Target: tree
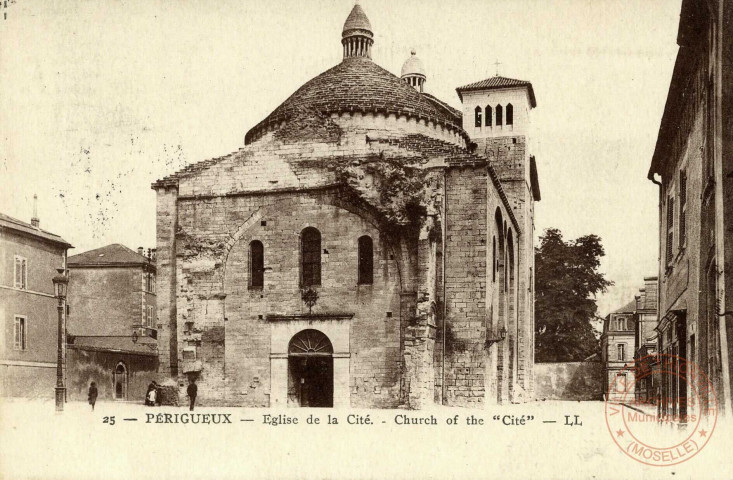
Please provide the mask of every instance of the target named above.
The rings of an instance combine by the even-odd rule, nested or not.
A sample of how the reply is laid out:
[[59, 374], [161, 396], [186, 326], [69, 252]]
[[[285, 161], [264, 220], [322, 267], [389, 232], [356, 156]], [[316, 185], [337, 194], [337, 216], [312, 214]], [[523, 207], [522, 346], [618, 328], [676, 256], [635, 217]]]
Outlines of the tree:
[[599, 353], [600, 347], [591, 322], [598, 319], [597, 312], [596, 295], [606, 291], [613, 283], [605, 278], [603, 273], [598, 272], [600, 260], [605, 254], [600, 237], [593, 235], [586, 235], [573, 240], [564, 241], [561, 231], [550, 227], [540, 239], [540, 244], [535, 253], [535, 316], [536, 320], [535, 335], [535, 361], [540, 362], [581, 361], [595, 353]]

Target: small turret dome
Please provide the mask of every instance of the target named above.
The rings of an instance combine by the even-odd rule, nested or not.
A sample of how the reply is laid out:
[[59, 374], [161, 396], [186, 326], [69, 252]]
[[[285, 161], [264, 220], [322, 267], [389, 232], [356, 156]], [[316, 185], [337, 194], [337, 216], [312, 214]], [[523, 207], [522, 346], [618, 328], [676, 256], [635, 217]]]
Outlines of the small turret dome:
[[401, 78], [409, 75], [420, 75], [426, 78], [426, 73], [422, 62], [416, 55], [415, 50], [411, 50], [411, 55], [404, 63], [401, 70]]
[[426, 80], [426, 73], [421, 60], [416, 55], [415, 50], [411, 50], [411, 55], [403, 64], [401, 72], [401, 78], [411, 86], [415, 88], [421, 93], [423, 90], [423, 86]]

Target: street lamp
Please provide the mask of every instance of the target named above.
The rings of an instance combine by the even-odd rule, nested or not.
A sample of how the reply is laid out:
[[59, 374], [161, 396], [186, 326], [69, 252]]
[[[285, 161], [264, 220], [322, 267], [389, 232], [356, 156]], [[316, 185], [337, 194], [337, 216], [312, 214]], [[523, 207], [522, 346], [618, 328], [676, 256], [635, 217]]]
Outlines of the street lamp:
[[54, 276], [53, 280], [55, 297], [59, 300], [57, 308], [58, 314], [58, 337], [57, 360], [57, 378], [55, 390], [55, 403], [57, 412], [62, 412], [64, 407], [65, 393], [65, 388], [63, 378], [62, 362], [63, 334], [63, 315], [64, 303], [67, 293], [68, 278], [65, 274], [65, 268], [57, 269], [58, 275]]
[[485, 342], [487, 348], [498, 342], [505, 340], [507, 335], [507, 331], [505, 326], [502, 326], [499, 332], [499, 336], [492, 335], [488, 335]]

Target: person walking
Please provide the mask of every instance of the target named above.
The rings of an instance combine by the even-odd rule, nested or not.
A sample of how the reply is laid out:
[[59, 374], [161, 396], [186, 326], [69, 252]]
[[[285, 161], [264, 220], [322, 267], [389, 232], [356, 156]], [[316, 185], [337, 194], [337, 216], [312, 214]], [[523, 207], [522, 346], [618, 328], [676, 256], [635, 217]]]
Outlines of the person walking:
[[189, 380], [189, 384], [187, 388], [187, 394], [189, 398], [189, 404], [190, 402], [189, 410], [192, 411], [194, 410], [195, 401], [197, 394], [197, 386], [194, 380]]
[[94, 411], [95, 404], [98, 396], [98, 390], [95, 382], [91, 382], [88, 392], [88, 401], [92, 408], [92, 411]]

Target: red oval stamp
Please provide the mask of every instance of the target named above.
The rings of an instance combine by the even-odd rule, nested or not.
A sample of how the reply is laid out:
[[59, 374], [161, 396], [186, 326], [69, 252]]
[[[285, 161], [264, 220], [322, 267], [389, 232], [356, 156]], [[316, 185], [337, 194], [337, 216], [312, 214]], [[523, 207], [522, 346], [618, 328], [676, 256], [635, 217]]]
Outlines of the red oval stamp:
[[678, 464], [690, 459], [706, 446], [713, 434], [717, 421], [717, 398], [711, 382], [701, 369], [687, 359], [669, 354], [654, 354], [639, 359], [617, 371], [606, 395], [605, 416], [607, 426], [613, 440], [626, 455], [644, 464], [654, 466], [669, 466]]

